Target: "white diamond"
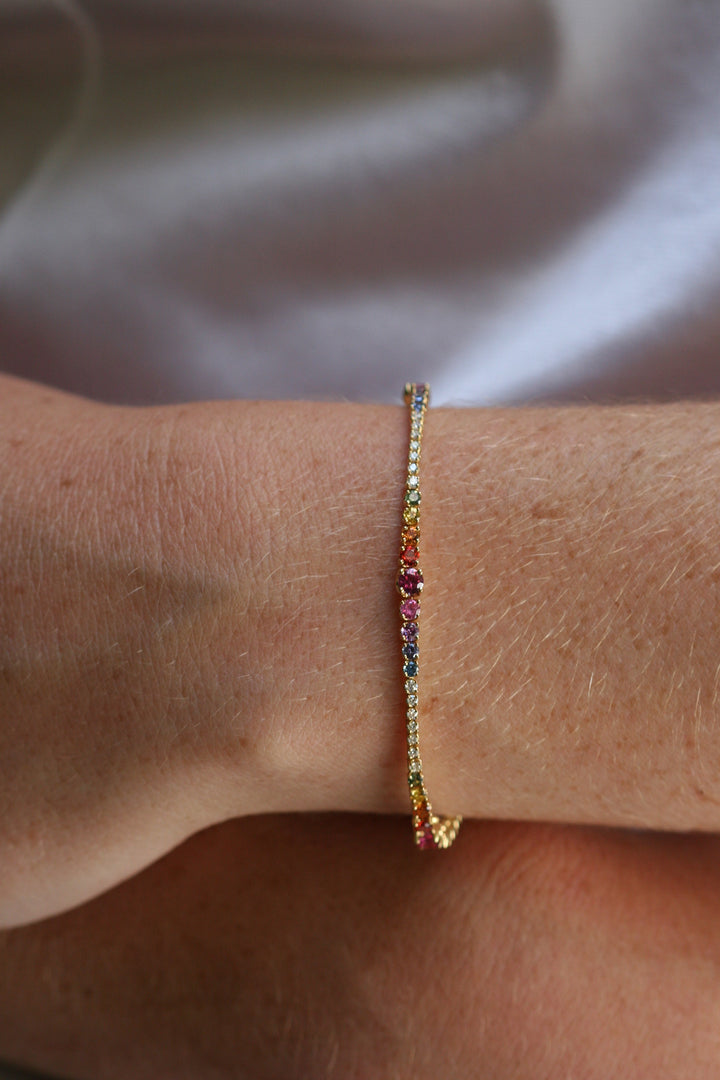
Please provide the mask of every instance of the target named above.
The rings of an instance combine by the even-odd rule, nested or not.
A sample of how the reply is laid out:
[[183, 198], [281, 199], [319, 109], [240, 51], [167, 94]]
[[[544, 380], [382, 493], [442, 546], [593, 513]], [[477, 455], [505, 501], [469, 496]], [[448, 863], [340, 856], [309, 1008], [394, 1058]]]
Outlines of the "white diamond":
[[407, 717], [409, 721], [416, 721], [418, 714], [417, 709], [413, 707], [409, 707], [407, 711]]
[[409, 475], [407, 481], [407, 486], [411, 489], [419, 487], [419, 480], [418, 476], [413, 475]]
[[408, 694], [407, 701], [408, 707], [416, 707], [418, 699], [416, 694]]
[[416, 693], [417, 689], [417, 681], [414, 679], [407, 679], [405, 683], [405, 689], [408, 694], [412, 694]]
[[418, 454], [416, 449], [412, 449], [409, 453], [409, 460], [414, 463], [416, 463], [418, 459]]
[[408, 472], [411, 474], [417, 473], [418, 469], [418, 467], [416, 463], [411, 460], [411, 462], [408, 466]]
[[412, 720], [407, 724], [408, 731], [414, 732], [418, 730], [418, 725], [416, 721]]
[[418, 741], [418, 736], [417, 732], [408, 732], [408, 744], [411, 746], [417, 745]]

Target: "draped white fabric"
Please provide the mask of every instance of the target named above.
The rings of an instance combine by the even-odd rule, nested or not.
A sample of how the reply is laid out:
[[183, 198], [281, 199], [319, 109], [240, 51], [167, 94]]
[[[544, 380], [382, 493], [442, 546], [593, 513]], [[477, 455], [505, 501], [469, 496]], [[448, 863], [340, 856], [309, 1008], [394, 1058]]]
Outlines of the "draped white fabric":
[[0, 367], [108, 400], [146, 402], [219, 397], [299, 397], [397, 401], [406, 378], [429, 379], [436, 404], [704, 395], [720, 391], [720, 3], [709, 0], [293, 0], [0, 0]]

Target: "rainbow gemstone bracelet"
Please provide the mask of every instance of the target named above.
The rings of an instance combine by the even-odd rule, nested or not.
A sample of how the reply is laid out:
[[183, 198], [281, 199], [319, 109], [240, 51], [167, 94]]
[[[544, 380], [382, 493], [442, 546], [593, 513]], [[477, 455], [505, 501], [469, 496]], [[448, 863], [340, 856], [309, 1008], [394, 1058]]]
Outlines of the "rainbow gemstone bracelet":
[[419, 748], [418, 704], [420, 594], [425, 584], [419, 564], [420, 525], [420, 462], [422, 437], [425, 415], [429, 405], [430, 389], [427, 383], [407, 383], [404, 388], [404, 401], [409, 406], [410, 432], [406, 485], [403, 503], [403, 521], [400, 549], [400, 565], [396, 580], [396, 587], [402, 599], [400, 604], [403, 672], [406, 702], [408, 782], [412, 807], [412, 819], [415, 843], [420, 849], [449, 848], [458, 832], [463, 817], [441, 817], [434, 815], [425, 784]]

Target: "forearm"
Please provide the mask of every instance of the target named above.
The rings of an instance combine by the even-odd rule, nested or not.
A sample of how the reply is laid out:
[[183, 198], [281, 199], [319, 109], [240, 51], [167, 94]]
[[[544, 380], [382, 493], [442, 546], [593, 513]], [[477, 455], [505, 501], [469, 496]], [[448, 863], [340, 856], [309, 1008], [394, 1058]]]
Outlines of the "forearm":
[[449, 856], [426, 858], [407, 843], [406, 821], [372, 815], [282, 815], [234, 822], [204, 832], [143, 873], [82, 908], [41, 924], [0, 934], [0, 1057], [65, 1078], [116, 1080], [377, 1080], [488, 1077], [497, 1080], [580, 1077], [585, 1080], [716, 1080], [720, 1068], [717, 897], [720, 879], [717, 838], [626, 835], [612, 831], [470, 821]]
[[[720, 445], [718, 405], [679, 404], [670, 406], [497, 410], [432, 410], [426, 423], [422, 469], [422, 563], [424, 575], [420, 675], [420, 734], [428, 786], [437, 810], [480, 816], [624, 824], [676, 828], [717, 828], [720, 822], [720, 740], [716, 730], [717, 660]], [[275, 560], [276, 601], [286, 620], [276, 646], [278, 672], [285, 674], [286, 804], [407, 811], [404, 777], [404, 729], [395, 578], [406, 437], [405, 410], [362, 406], [286, 405], [284, 481], [275, 497], [284, 556]]]

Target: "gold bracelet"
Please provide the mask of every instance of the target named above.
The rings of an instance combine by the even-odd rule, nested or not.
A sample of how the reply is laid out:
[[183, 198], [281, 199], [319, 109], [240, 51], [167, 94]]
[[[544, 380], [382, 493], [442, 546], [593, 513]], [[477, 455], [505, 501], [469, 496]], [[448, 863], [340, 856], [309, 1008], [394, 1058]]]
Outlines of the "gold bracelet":
[[420, 517], [421, 497], [419, 471], [422, 436], [425, 414], [429, 404], [430, 387], [425, 383], [407, 383], [404, 388], [404, 400], [410, 410], [410, 436], [406, 486], [403, 504], [400, 563], [396, 586], [402, 598], [400, 606], [403, 668], [405, 681], [408, 763], [408, 779], [412, 809], [413, 830], [416, 845], [422, 849], [450, 847], [457, 834], [463, 817], [439, 817], [433, 813], [425, 785], [419, 749], [418, 708], [419, 634], [420, 594], [423, 588], [423, 576], [419, 565]]

